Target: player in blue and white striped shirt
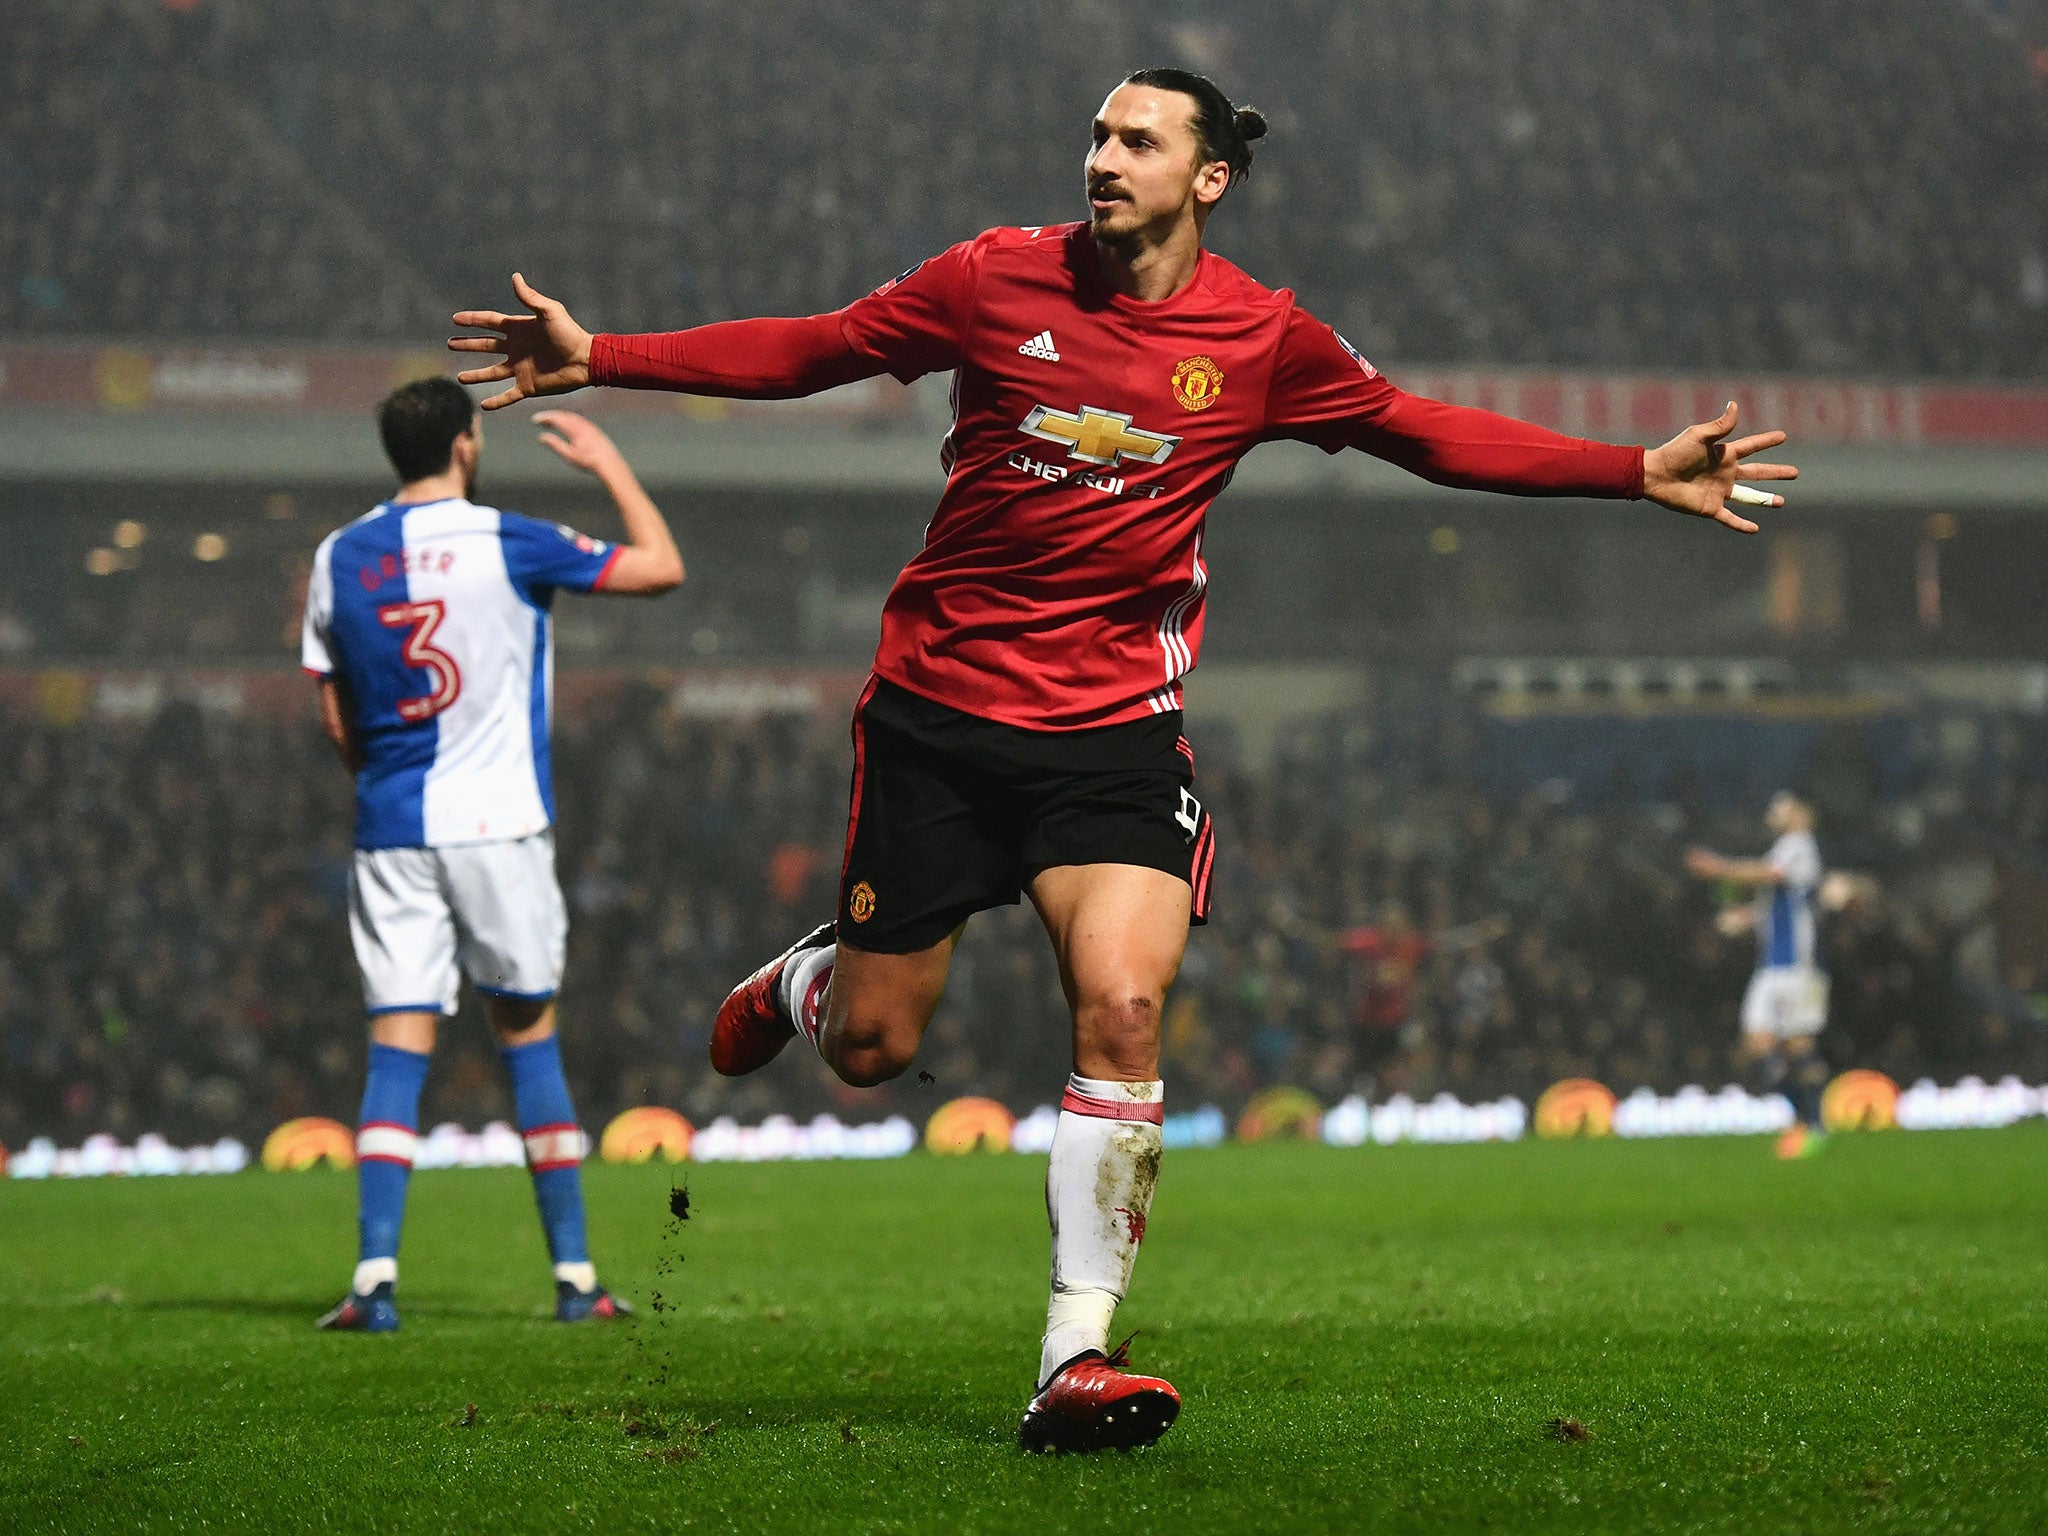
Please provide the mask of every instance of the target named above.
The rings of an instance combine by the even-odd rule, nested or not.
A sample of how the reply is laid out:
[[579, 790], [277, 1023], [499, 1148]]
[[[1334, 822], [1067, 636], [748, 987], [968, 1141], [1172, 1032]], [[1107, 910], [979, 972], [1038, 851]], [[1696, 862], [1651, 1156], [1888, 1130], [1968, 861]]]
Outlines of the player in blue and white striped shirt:
[[303, 664], [318, 680], [323, 725], [356, 780], [356, 848], [351, 886], [351, 930], [371, 1022], [370, 1062], [358, 1133], [360, 1253], [349, 1295], [320, 1321], [323, 1328], [395, 1330], [398, 1239], [416, 1139], [419, 1100], [440, 1017], [453, 1014], [464, 974], [482, 995], [506, 1063], [556, 1279], [558, 1318], [619, 1316], [626, 1309], [599, 1286], [587, 1251], [579, 1170], [584, 1144], [562, 1071], [553, 1000], [562, 978], [568, 919], [554, 870], [549, 734], [552, 692], [551, 605], [556, 591], [656, 594], [680, 583], [684, 568], [665, 522], [610, 439], [590, 421], [564, 410], [536, 414], [544, 445], [606, 486], [628, 531], [616, 545], [472, 501], [483, 443], [477, 410], [456, 382], [436, 377], [399, 388], [379, 409], [380, 435], [403, 484], [395, 497], [323, 540], [315, 557], [303, 625]]
[[1754, 926], [1758, 944], [1758, 964], [1742, 1004], [1743, 1060], [1756, 1076], [1759, 1092], [1786, 1092], [1799, 1118], [1779, 1144], [1780, 1156], [1798, 1156], [1819, 1146], [1821, 1093], [1828, 1079], [1828, 1067], [1816, 1048], [1816, 1037], [1827, 1022], [1828, 979], [1818, 964], [1816, 917], [1823, 870], [1810, 807], [1789, 792], [1780, 792], [1770, 803], [1765, 819], [1777, 840], [1762, 859], [1734, 859], [1700, 848], [1687, 852], [1686, 866], [1699, 877], [1750, 886], [1755, 894], [1749, 906], [1724, 913], [1724, 927]]

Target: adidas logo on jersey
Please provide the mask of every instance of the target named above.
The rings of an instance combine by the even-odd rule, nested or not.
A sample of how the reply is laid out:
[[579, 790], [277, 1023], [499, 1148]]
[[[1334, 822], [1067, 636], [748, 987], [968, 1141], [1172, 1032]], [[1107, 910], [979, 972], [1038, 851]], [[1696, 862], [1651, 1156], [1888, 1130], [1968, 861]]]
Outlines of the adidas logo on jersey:
[[1060, 355], [1055, 346], [1051, 332], [1048, 328], [1018, 347], [1018, 351], [1024, 355], [1048, 361], [1060, 362]]

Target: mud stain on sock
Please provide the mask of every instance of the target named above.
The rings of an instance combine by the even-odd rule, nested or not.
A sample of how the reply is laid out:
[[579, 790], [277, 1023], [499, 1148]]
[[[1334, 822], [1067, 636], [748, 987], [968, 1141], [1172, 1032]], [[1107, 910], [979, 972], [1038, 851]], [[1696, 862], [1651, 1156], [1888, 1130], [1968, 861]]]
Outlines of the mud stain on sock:
[[1120, 1235], [1134, 1249], [1144, 1238], [1149, 1212], [1161, 1169], [1163, 1148], [1157, 1127], [1129, 1122], [1118, 1126], [1112, 1137], [1111, 1153], [1099, 1163], [1094, 1198], [1106, 1228]]

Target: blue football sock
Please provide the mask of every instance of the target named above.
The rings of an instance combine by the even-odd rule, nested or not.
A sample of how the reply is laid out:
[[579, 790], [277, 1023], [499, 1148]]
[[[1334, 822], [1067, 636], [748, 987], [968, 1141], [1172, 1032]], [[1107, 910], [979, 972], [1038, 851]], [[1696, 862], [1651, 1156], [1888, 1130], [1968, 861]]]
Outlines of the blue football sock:
[[1810, 1129], [1818, 1130], [1823, 1128], [1821, 1104], [1829, 1076], [1827, 1063], [1811, 1048], [1796, 1057], [1788, 1075], [1788, 1091], [1799, 1121]]
[[583, 1201], [580, 1182], [581, 1135], [565, 1079], [557, 1036], [501, 1050], [512, 1078], [517, 1121], [525, 1143], [536, 1198], [552, 1261], [557, 1265], [588, 1263], [588, 1254]]
[[430, 1059], [429, 1055], [372, 1042], [357, 1138], [359, 1201], [359, 1261], [396, 1260], [416, 1139], [418, 1106]]
[[1784, 1091], [1789, 1068], [1783, 1048], [1773, 1047], [1750, 1061], [1746, 1069], [1751, 1092], [1761, 1098]]

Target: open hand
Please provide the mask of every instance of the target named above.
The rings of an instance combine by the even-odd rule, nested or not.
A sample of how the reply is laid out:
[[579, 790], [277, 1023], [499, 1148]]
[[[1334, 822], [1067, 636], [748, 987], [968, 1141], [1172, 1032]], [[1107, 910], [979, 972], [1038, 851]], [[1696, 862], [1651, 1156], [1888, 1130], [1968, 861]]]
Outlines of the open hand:
[[512, 387], [481, 402], [484, 410], [494, 410], [527, 398], [568, 392], [588, 385], [591, 335], [576, 323], [562, 304], [541, 294], [515, 272], [511, 280], [517, 297], [532, 311], [532, 315], [511, 315], [489, 310], [464, 310], [453, 315], [455, 325], [493, 331], [496, 335], [452, 337], [447, 344], [452, 352], [498, 354], [504, 361], [459, 373], [458, 380], [465, 384], [513, 381]]
[[1723, 862], [1717, 854], [1704, 848], [1695, 847], [1687, 850], [1684, 857], [1685, 868], [1697, 877], [1712, 879], [1720, 877]]
[[1751, 455], [1784, 444], [1787, 434], [1775, 430], [1727, 442], [1737, 423], [1737, 405], [1732, 400], [1719, 419], [1687, 428], [1663, 446], [1645, 452], [1644, 497], [1674, 510], [1708, 518], [1744, 533], [1757, 533], [1758, 525], [1730, 509], [1728, 502], [1776, 507], [1784, 505], [1784, 497], [1736, 485], [1738, 480], [1792, 480], [1799, 474], [1792, 465], [1741, 463]]
[[1755, 925], [1755, 909], [1752, 905], [1744, 904], [1722, 909], [1715, 916], [1715, 928], [1722, 937], [1735, 938], [1743, 936], [1753, 930]]
[[565, 410], [548, 410], [535, 413], [532, 419], [542, 430], [538, 440], [570, 465], [588, 472], [600, 474], [623, 463], [623, 456], [606, 433], [592, 421], [578, 413]]

